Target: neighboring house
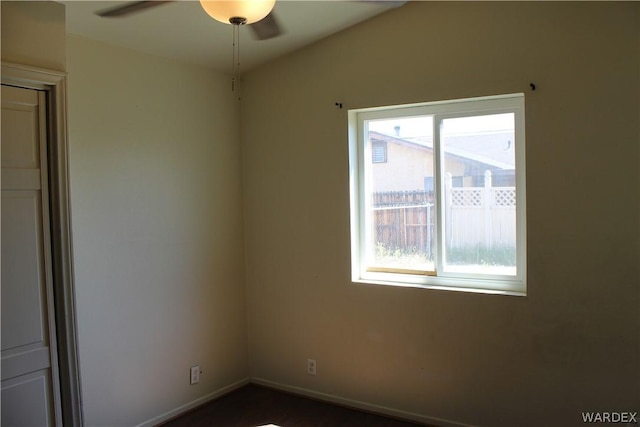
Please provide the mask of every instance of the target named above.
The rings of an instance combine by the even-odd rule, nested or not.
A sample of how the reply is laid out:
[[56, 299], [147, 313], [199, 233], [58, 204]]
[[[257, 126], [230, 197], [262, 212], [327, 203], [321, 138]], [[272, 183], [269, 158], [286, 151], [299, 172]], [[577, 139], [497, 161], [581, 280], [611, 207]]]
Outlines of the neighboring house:
[[[463, 135], [446, 138], [445, 169], [451, 174], [453, 187], [484, 187], [485, 173], [489, 171], [492, 177], [492, 187], [502, 187], [515, 186], [514, 132], [503, 132], [477, 135]], [[387, 135], [372, 131], [369, 135], [371, 146], [371, 156], [373, 164], [373, 177], [375, 192], [388, 191], [430, 191], [434, 190], [433, 165], [433, 142], [429, 137], [419, 140]]]

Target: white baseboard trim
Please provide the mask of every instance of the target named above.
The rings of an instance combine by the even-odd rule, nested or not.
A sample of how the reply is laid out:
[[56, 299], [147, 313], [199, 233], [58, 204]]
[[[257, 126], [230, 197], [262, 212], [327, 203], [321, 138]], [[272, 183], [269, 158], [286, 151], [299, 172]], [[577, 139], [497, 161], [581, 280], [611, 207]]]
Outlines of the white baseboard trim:
[[170, 411], [137, 425], [136, 427], [154, 427], [161, 423], [169, 420], [197, 407], [209, 402], [210, 401], [233, 391], [249, 383], [251, 379], [245, 378], [213, 392], [178, 407]]
[[318, 400], [332, 403], [347, 407], [405, 420], [442, 427], [476, 427], [471, 425], [456, 422], [439, 418], [426, 416], [419, 414], [408, 412], [387, 407], [341, 397], [295, 386], [288, 385], [265, 379], [252, 377], [250, 382], [259, 385], [287, 392], [312, 398]]

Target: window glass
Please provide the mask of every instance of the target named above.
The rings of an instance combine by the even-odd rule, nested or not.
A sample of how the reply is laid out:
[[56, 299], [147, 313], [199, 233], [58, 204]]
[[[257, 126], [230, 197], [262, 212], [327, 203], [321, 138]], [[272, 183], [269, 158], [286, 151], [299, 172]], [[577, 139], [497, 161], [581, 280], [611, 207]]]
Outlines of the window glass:
[[434, 179], [433, 125], [433, 116], [377, 120], [367, 121], [368, 139], [375, 150], [375, 144], [384, 141], [387, 151], [387, 160], [385, 164], [373, 163], [367, 170], [368, 181], [367, 190], [369, 200], [366, 217], [369, 221], [367, 239], [369, 271], [392, 269], [427, 271], [434, 271], [434, 260], [433, 256], [434, 238], [435, 199], [432, 191], [424, 190], [425, 183]]
[[[493, 186], [493, 177], [497, 174], [503, 182], [510, 175], [515, 180], [515, 152], [513, 144], [515, 137], [514, 113], [474, 116], [444, 119], [440, 123], [440, 142], [443, 155], [444, 199], [445, 203], [443, 236], [444, 242], [443, 271], [485, 274], [516, 275], [516, 186], [498, 187]], [[453, 176], [461, 177], [461, 185], [454, 185]]]

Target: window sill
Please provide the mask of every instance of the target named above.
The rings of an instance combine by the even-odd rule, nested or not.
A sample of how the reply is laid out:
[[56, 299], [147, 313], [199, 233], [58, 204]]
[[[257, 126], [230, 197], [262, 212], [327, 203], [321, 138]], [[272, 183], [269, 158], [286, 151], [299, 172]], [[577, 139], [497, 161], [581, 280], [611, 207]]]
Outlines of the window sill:
[[[420, 282], [413, 280], [406, 281], [394, 280], [377, 277], [375, 278], [353, 278], [351, 283], [358, 284], [392, 286], [397, 287], [431, 289], [434, 290], [463, 292], [496, 295], [523, 297], [527, 296], [526, 290], [518, 290], [522, 285], [514, 281], [512, 282], [500, 283], [503, 281], [481, 280], [474, 280], [454, 278], [430, 277]], [[492, 287], [480, 287], [484, 283]]]

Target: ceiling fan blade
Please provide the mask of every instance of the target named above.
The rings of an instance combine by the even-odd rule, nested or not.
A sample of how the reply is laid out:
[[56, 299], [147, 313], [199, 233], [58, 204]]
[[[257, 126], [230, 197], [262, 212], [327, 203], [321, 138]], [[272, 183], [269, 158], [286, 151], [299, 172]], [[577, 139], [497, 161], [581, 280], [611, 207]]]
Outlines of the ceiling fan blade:
[[97, 16], [106, 17], [120, 17], [128, 15], [139, 12], [146, 9], [162, 5], [168, 3], [173, 2], [173, 0], [155, 0], [151, 1], [141, 1], [129, 2], [123, 5], [108, 9], [95, 12]]
[[402, 6], [408, 2], [405, 0], [354, 0], [369, 3], [377, 4], [385, 6], [392, 8], [396, 8]]
[[253, 32], [256, 39], [261, 40], [265, 40], [276, 37], [282, 34], [283, 32], [273, 12], [270, 12], [266, 17], [261, 20], [249, 25]]

